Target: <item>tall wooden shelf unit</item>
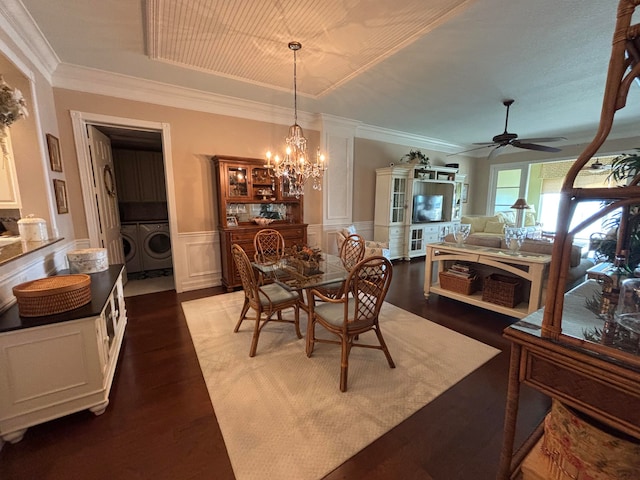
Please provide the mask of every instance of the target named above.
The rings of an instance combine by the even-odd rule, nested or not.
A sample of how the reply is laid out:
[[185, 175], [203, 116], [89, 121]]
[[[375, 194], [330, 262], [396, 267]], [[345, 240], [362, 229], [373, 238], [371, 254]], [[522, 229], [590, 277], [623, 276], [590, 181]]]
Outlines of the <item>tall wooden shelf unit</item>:
[[[610, 338], [600, 342], [584, 335], [585, 317], [576, 315], [568, 305], [573, 301], [570, 291], [565, 299], [563, 286], [567, 277], [571, 247], [574, 235], [583, 228], [617, 209], [622, 209], [617, 250], [621, 251], [627, 249], [629, 237], [625, 234], [630, 218], [630, 207], [640, 205], [640, 178], [634, 178], [623, 188], [579, 188], [574, 186], [577, 175], [604, 143], [612, 126], [615, 112], [624, 107], [630, 87], [638, 88], [632, 81], [640, 76], [640, 25], [630, 25], [637, 1], [632, 0], [620, 0], [599, 128], [594, 139], [580, 155], [565, 178], [558, 215], [558, 226], [564, 226], [556, 231], [544, 311], [536, 313], [505, 329], [504, 336], [512, 342], [508, 392], [505, 416], [504, 437], [498, 476], [501, 480], [509, 479], [542, 433], [541, 428], [514, 453], [514, 442], [518, 411], [520, 384], [524, 383], [608, 426], [640, 440], [640, 356], [637, 349], [632, 350], [611, 344]], [[570, 231], [571, 220], [578, 202], [595, 200], [612, 202]]]
[[[457, 169], [448, 167], [406, 164], [376, 169], [376, 187], [374, 229], [374, 241], [389, 242], [391, 259], [408, 259], [426, 254], [426, 244], [441, 241], [452, 229], [455, 224], [459, 223], [461, 218], [462, 188], [466, 176], [457, 173]], [[443, 195], [442, 220], [424, 223], [413, 223], [413, 197], [420, 194], [425, 195]]]
[[[242, 284], [234, 263], [231, 248], [234, 243], [239, 244], [251, 259], [254, 253], [253, 238], [260, 229], [265, 228], [254, 223], [252, 219], [259, 216], [275, 219], [268, 227], [278, 230], [284, 237], [286, 246], [307, 244], [307, 225], [303, 223], [303, 199], [289, 194], [287, 182], [282, 182], [273, 175], [273, 171], [265, 166], [265, 160], [228, 156], [213, 156], [218, 203], [218, 226], [220, 234], [220, 243], [222, 267], [222, 282], [229, 292]], [[238, 224], [233, 226], [232, 221]]]

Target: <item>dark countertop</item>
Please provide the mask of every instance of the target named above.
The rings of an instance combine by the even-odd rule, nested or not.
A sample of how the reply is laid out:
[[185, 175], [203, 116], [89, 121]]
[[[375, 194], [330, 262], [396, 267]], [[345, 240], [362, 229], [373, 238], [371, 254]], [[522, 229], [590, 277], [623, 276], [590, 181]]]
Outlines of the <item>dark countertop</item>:
[[[90, 274], [91, 280], [91, 291], [92, 297], [91, 302], [84, 305], [73, 310], [53, 315], [37, 317], [21, 317], [19, 314], [18, 305], [15, 304], [0, 315], [0, 333], [52, 324], [89, 317], [95, 317], [99, 315], [104, 307], [110, 294], [119, 276], [124, 268], [123, 264], [109, 265], [108, 270], [102, 272]], [[60, 271], [59, 275], [68, 274], [68, 270]]]

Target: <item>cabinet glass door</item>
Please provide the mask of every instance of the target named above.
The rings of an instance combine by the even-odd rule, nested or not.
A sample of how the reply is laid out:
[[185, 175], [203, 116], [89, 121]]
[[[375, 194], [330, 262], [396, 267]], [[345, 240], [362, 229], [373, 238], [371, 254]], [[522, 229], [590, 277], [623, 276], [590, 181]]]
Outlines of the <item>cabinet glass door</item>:
[[248, 189], [247, 168], [230, 166], [227, 170], [227, 176], [229, 197], [235, 197], [248, 198], [249, 194]]
[[411, 229], [410, 250], [412, 253], [417, 252], [421, 252], [424, 248], [424, 230], [421, 228], [417, 229]]
[[406, 201], [406, 191], [407, 179], [403, 178], [394, 178], [392, 186], [391, 211], [391, 223], [404, 223], [405, 219]]

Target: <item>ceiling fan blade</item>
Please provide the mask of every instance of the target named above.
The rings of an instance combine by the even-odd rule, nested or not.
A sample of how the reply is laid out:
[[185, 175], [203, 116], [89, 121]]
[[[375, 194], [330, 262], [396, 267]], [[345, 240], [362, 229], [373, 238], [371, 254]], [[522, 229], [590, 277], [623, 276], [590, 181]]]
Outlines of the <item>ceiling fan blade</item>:
[[519, 139], [520, 142], [529, 143], [542, 143], [555, 142], [564, 140], [568, 139], [564, 137], [542, 137], [540, 138], [533, 138]]
[[560, 148], [552, 147], [531, 143], [527, 143], [520, 141], [515, 141], [511, 142], [511, 145], [520, 148], [539, 151], [550, 152], [560, 152], [561, 150]]
[[466, 153], [477, 150], [495, 145], [498, 145], [494, 143], [489, 143], [487, 144], [482, 144], [482, 146], [477, 147], [456, 153], [448, 154], [447, 157]]
[[498, 142], [497, 142], [491, 141], [493, 142], [474, 142], [473, 145], [478, 145], [487, 146], [498, 145]]
[[489, 161], [490, 161], [501, 153], [508, 145], [509, 144], [502, 144], [493, 149], [490, 153], [487, 159]]

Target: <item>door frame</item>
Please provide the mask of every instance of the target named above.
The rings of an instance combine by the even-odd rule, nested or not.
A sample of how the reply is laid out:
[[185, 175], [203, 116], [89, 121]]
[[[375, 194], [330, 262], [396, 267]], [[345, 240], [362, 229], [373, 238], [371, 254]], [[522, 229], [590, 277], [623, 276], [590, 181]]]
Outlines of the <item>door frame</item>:
[[[169, 223], [172, 248], [177, 245], [177, 220], [170, 131], [170, 124], [162, 122], [156, 122], [77, 111], [70, 111], [77, 158], [86, 220], [90, 247], [98, 247], [102, 245], [103, 236], [101, 232], [99, 212], [95, 200], [93, 180], [93, 169], [90, 152], [87, 125], [116, 127], [134, 130], [158, 131], [162, 137], [162, 142]], [[175, 272], [175, 277], [179, 278], [180, 266], [176, 261], [177, 255], [172, 255], [172, 260]]]

